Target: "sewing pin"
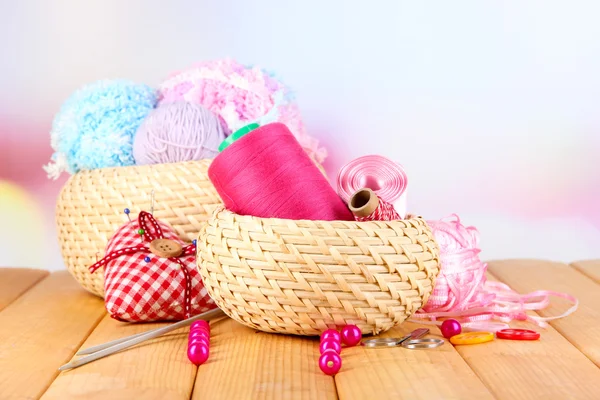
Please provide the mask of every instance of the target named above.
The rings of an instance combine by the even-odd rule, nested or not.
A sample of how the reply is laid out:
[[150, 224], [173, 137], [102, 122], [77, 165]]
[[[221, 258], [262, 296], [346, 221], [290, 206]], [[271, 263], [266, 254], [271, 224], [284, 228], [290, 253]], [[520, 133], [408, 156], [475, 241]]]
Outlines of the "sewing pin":
[[151, 215], [153, 215], [155, 200], [155, 192], [154, 188], [151, 192]]
[[129, 222], [131, 222], [130, 211], [130, 209], [129, 208], [125, 208], [124, 211], [124, 212], [127, 216], [129, 220]]

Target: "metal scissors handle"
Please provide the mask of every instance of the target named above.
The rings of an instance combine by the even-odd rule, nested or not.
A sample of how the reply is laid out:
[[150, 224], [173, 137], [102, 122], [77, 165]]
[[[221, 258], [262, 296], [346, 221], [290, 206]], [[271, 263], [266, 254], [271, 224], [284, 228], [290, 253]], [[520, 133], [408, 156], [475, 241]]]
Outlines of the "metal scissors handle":
[[401, 338], [383, 338], [364, 340], [362, 343], [365, 347], [370, 348], [393, 347], [401, 346], [410, 349], [415, 349], [432, 348], [437, 347], [443, 344], [444, 340], [430, 338], [422, 339], [423, 336], [427, 335], [430, 331], [426, 328], [420, 328]]

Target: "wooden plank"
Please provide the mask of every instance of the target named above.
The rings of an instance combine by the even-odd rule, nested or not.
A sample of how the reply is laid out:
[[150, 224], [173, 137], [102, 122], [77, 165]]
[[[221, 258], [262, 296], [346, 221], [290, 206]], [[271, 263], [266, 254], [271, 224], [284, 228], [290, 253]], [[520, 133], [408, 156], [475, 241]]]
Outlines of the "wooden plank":
[[455, 347], [463, 358], [498, 399], [516, 400], [521, 399], [597, 399], [600, 392], [600, 370], [584, 355], [552, 327], [542, 329], [531, 323], [514, 321], [509, 324], [514, 328], [534, 329], [542, 333], [539, 341], [517, 341], [497, 339], [489, 343], [477, 345], [464, 345]]
[[319, 353], [317, 340], [308, 338], [258, 332], [229, 319], [225, 319], [211, 328], [210, 359], [199, 367], [192, 398], [197, 400], [210, 399], [246, 399], [250, 398], [271, 399], [337, 399], [334, 379], [322, 373], [318, 366]]
[[[567, 317], [549, 322], [552, 326], [598, 366], [600, 365], [600, 291], [597, 283], [565, 264], [556, 262], [529, 260], [512, 260], [508, 261], [496, 261], [488, 263], [490, 272], [500, 280], [506, 283], [518, 292], [525, 293], [537, 290], [550, 290], [568, 293], [579, 298], [579, 308], [575, 313]], [[538, 312], [542, 316], [552, 316], [559, 315], [569, 307], [569, 303], [564, 300], [553, 298], [550, 306]]]
[[[75, 369], [62, 372], [52, 384], [42, 398], [43, 400], [58, 399], [158, 399], [173, 400], [190, 399], [196, 372], [196, 367], [188, 361], [186, 353], [188, 328], [182, 329], [79, 367]], [[117, 321], [107, 315], [81, 347], [85, 348], [167, 325], [169, 323], [129, 324]]]
[[38, 398], [46, 389], [58, 374], [57, 368], [69, 359], [95, 326], [105, 313], [102, 299], [92, 295], [85, 291], [65, 270], [50, 275], [3, 310], [0, 315], [0, 397], [4, 400], [11, 399]]
[[12, 268], [0, 268], [0, 311], [41, 280], [50, 274], [47, 271], [36, 269]]
[[[368, 349], [360, 346], [342, 350], [342, 369], [335, 377], [339, 397], [343, 400], [352, 399], [490, 399], [494, 397], [451, 345], [447, 342], [436, 349], [418, 350], [410, 350], [399, 347], [394, 348]], [[401, 337], [415, 329], [424, 326], [406, 322], [377, 337]], [[436, 326], [428, 326], [431, 330], [431, 337], [442, 338]]]
[[590, 278], [594, 280], [595, 282], [600, 283], [600, 260], [586, 260], [584, 261], [580, 261], [572, 263], [571, 262], [571, 266]]

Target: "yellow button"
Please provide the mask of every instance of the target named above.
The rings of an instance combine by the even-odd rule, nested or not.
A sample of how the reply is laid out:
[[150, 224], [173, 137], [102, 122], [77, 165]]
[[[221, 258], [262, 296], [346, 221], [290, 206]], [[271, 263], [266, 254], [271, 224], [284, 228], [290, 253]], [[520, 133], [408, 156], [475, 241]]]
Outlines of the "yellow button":
[[453, 336], [450, 338], [450, 342], [455, 345], [472, 344], [476, 344], [488, 342], [494, 340], [494, 334], [490, 332], [469, 332]]
[[182, 246], [178, 243], [172, 240], [168, 239], [154, 239], [150, 244], [150, 251], [154, 254], [160, 257], [167, 258], [180, 256], [183, 251]]

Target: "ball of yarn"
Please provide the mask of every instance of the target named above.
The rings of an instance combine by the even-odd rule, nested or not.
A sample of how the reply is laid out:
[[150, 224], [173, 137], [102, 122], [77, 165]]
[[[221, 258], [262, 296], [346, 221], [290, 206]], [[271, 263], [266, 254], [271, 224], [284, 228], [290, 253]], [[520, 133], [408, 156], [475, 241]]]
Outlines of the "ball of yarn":
[[51, 145], [55, 152], [52, 157], [52, 162], [44, 168], [50, 177], [56, 179], [65, 171], [72, 174], [80, 171], [108, 167], [134, 165], [132, 144], [134, 134], [145, 117], [155, 107], [157, 100], [157, 92], [148, 86], [124, 80], [103, 80], [84, 86], [69, 97], [54, 118], [51, 134]]
[[259, 67], [242, 65], [231, 58], [200, 63], [182, 71], [172, 73], [159, 87], [160, 104], [184, 100], [202, 105], [218, 115], [224, 123], [227, 135], [250, 123], [256, 122], [262, 125], [273, 122], [280, 122], [286, 125], [313, 160], [322, 163], [327, 155], [326, 150], [320, 147], [317, 140], [307, 135], [297, 105], [289, 88], [269, 73]]
[[197, 104], [186, 102], [174, 102], [160, 105], [151, 112], [142, 123], [135, 134], [133, 146], [133, 153], [136, 164], [141, 165], [179, 162], [213, 158], [218, 154], [218, 146], [226, 137], [220, 121], [217, 116], [207, 109]]

